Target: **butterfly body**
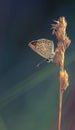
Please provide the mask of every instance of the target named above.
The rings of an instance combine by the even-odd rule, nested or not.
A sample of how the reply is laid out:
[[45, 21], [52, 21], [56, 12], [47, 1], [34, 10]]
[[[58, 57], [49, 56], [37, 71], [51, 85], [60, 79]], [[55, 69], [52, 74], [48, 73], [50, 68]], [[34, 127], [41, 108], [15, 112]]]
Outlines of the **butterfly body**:
[[47, 59], [48, 62], [53, 61], [55, 53], [54, 50], [54, 45], [53, 41], [46, 39], [40, 39], [32, 41], [29, 43], [29, 47], [38, 54], [44, 58]]

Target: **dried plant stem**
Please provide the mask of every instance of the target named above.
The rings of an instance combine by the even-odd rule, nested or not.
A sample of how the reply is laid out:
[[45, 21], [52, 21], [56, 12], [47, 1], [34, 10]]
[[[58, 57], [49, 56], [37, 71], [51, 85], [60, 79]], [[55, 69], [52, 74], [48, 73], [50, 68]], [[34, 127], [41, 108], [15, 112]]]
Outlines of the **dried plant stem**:
[[59, 99], [59, 109], [58, 124], [58, 130], [61, 130], [61, 123], [62, 111], [62, 107], [63, 93], [67, 88], [69, 86], [68, 75], [67, 71], [65, 70], [64, 69], [64, 58], [66, 49], [68, 48], [71, 42], [71, 41], [67, 35], [66, 33], [67, 21], [66, 22], [65, 17], [61, 17], [57, 20], [59, 21], [54, 21], [57, 23], [53, 24], [52, 25], [52, 34], [56, 36], [57, 40], [58, 40], [57, 47], [55, 50], [55, 55], [54, 59], [56, 64], [59, 66], [60, 70], [60, 87], [59, 96], [60, 94]]
[[58, 123], [58, 130], [61, 130], [61, 123], [62, 111], [62, 105], [63, 95], [63, 91], [61, 91], [61, 84], [60, 86], [60, 90], [59, 94], [60, 92], [59, 99], [59, 110]]
[[[61, 130], [61, 124], [62, 114], [62, 110], [63, 98], [63, 92], [64, 92], [62, 87], [63, 87], [61, 83], [61, 81], [60, 79], [60, 83], [59, 94], [59, 107], [58, 120], [58, 130]], [[63, 67], [61, 67], [60, 71], [60, 75], [62, 71], [63, 74], [64, 70], [64, 57], [63, 59]], [[59, 77], [61, 78], [61, 76]]]

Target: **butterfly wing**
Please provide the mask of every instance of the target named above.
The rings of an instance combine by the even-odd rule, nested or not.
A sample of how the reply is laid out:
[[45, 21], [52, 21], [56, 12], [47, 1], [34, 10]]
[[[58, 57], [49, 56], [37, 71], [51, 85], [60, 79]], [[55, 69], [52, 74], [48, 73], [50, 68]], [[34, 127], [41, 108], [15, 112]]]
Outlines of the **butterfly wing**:
[[40, 40], [35, 40], [30, 42], [29, 45], [30, 48], [34, 51], [41, 56], [46, 59], [50, 59], [51, 54], [55, 53], [54, 52], [54, 45], [53, 41], [45, 39], [38, 39]]

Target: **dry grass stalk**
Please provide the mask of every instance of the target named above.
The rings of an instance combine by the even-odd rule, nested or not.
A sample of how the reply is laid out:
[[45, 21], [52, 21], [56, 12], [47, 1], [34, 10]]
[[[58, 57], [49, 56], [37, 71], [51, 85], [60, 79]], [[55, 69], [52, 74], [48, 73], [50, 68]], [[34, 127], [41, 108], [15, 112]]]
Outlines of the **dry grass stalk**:
[[57, 44], [57, 48], [55, 50], [55, 55], [54, 59], [55, 63], [59, 66], [60, 70], [60, 91], [59, 106], [59, 111], [58, 126], [58, 130], [61, 130], [61, 123], [62, 109], [62, 99], [64, 90], [66, 90], [69, 85], [68, 74], [64, 68], [64, 62], [65, 52], [66, 50], [69, 46], [71, 42], [71, 41], [67, 35], [66, 32], [67, 23], [65, 19], [65, 17], [61, 17], [57, 20], [59, 21], [54, 21], [57, 23], [53, 24], [52, 25], [52, 34], [56, 36], [58, 43]]

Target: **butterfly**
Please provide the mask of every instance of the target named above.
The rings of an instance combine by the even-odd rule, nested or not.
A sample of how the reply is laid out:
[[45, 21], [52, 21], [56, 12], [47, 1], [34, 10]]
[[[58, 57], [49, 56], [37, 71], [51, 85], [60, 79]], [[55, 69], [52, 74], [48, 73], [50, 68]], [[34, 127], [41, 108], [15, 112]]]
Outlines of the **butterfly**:
[[34, 51], [41, 56], [48, 62], [49, 62], [53, 61], [55, 53], [54, 50], [54, 45], [53, 41], [46, 39], [37, 39], [39, 40], [34, 40], [29, 43], [28, 46]]

